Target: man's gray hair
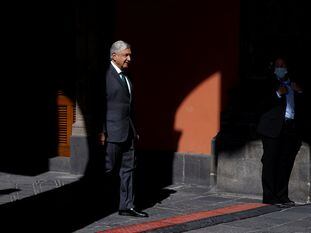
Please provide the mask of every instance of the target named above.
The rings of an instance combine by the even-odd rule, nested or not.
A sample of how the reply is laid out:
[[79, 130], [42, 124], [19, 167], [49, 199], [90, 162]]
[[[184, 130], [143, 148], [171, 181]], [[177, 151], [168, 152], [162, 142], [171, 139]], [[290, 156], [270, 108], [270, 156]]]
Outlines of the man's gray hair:
[[111, 47], [110, 50], [110, 58], [112, 58], [112, 55], [115, 53], [117, 53], [125, 49], [130, 48], [130, 45], [127, 43], [121, 40], [114, 42]]

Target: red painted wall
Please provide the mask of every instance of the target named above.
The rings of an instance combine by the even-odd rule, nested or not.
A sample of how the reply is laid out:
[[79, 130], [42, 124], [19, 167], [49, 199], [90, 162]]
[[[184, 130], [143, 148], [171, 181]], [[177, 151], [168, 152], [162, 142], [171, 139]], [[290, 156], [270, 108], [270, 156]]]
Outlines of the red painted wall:
[[122, 39], [132, 44], [133, 58], [132, 71], [136, 97], [136, 112], [137, 124], [141, 138], [139, 146], [141, 149], [156, 150], [168, 150], [172, 151], [211, 154], [211, 138], [217, 134], [220, 124], [220, 113], [227, 103], [227, 92], [238, 81], [239, 31], [239, 21], [240, 5], [239, 0], [226, 1], [222, 0], [214, 1], [205, 0], [195, 1], [160, 0], [156, 1], [142, 1], [136, 0], [128, 1], [118, 0], [117, 9], [115, 39]]

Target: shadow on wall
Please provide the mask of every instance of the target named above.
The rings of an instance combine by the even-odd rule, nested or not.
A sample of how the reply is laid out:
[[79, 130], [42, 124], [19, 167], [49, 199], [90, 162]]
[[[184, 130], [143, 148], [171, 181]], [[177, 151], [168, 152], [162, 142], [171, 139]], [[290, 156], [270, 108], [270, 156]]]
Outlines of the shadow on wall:
[[[134, 15], [130, 20], [131, 25], [135, 25], [129, 33], [126, 29], [120, 33], [120, 37], [124, 37], [133, 45], [135, 58], [133, 69], [135, 85], [137, 94], [138, 122], [142, 138], [141, 149], [153, 149], [160, 148], [164, 150], [177, 151], [182, 132], [177, 131], [175, 127], [176, 113], [187, 96], [209, 77], [216, 73], [220, 72], [222, 77], [221, 96], [222, 106], [227, 100], [225, 92], [235, 81], [237, 69], [236, 58], [238, 54], [237, 48], [238, 18], [233, 14], [238, 14], [238, 10], [230, 10], [231, 14], [227, 15], [220, 3], [202, 3], [198, 5], [194, 5], [173, 1], [169, 1], [161, 11], [161, 16], [158, 15], [158, 11], [161, 6], [161, 2], [150, 6], [132, 4], [124, 8], [131, 12], [135, 12], [142, 8], [146, 8], [146, 10]], [[229, 30], [223, 31], [223, 26], [228, 24], [229, 19], [233, 23]], [[201, 105], [209, 104], [210, 99], [202, 99]], [[140, 18], [145, 19], [149, 26], [145, 28]], [[232, 3], [232, 9], [238, 8], [238, 3]], [[150, 55], [146, 60], [145, 56], [146, 50]], [[216, 20], [208, 20], [217, 14]], [[183, 17], [188, 13], [192, 17]], [[174, 11], [174, 18], [170, 17]], [[211, 113], [216, 110], [210, 109]], [[121, 11], [120, 14], [127, 13]], [[161, 25], [160, 29], [157, 25]], [[143, 36], [142, 29], [144, 27]]]
[[[215, 136], [217, 151], [233, 151], [238, 150], [246, 144], [247, 142], [260, 139], [260, 136], [257, 132], [257, 124], [262, 113], [260, 111], [260, 107], [263, 97], [262, 93], [266, 88], [267, 79], [275, 78], [270, 75], [272, 71], [265, 68], [262, 69], [267, 71], [261, 75], [259, 79], [251, 78], [242, 80], [239, 86], [231, 90], [229, 103], [222, 113], [221, 116], [221, 125], [219, 133]], [[310, 91], [310, 83], [308, 79], [306, 79], [308, 72], [305, 68], [306, 66], [301, 63], [296, 66], [297, 71], [294, 71], [294, 75], [300, 77], [298, 80], [304, 88], [304, 100], [303, 115], [304, 127], [302, 134], [303, 141], [310, 145], [311, 141], [310, 134], [311, 127], [310, 120], [310, 112], [309, 107], [311, 98]]]
[[[305, 4], [288, 1], [272, 1], [268, 2], [260, 1], [246, 1], [241, 3], [241, 20], [240, 43], [240, 84], [230, 91], [229, 102], [223, 111], [221, 117], [221, 129], [217, 137], [219, 150], [237, 150], [249, 140], [256, 140], [258, 137], [256, 130], [257, 122], [260, 115], [258, 109], [262, 96], [262, 92], [265, 88], [264, 84], [266, 79], [271, 78], [271, 63], [276, 54], [284, 54], [288, 56], [295, 78], [299, 80], [305, 88], [306, 99], [305, 118], [310, 119], [309, 111], [310, 101], [310, 83], [308, 67], [308, 62], [311, 51], [310, 43], [311, 31], [306, 25], [310, 20], [310, 15]], [[310, 120], [305, 120], [305, 126], [304, 141], [310, 144]]]
[[[134, 61], [132, 65], [133, 80], [136, 93], [136, 112], [137, 124], [141, 140], [138, 146], [140, 160], [142, 165], [140, 171], [144, 184], [149, 185], [156, 183], [170, 184], [172, 180], [174, 154], [180, 147], [181, 138], [184, 136], [181, 127], [176, 128], [176, 116], [180, 107], [188, 96], [209, 77], [216, 73], [221, 73], [222, 80], [221, 89], [221, 106], [226, 102], [226, 91], [236, 80], [237, 64], [238, 24], [239, 4], [235, 1], [228, 2], [226, 8], [222, 7], [222, 2], [201, 2], [197, 4], [190, 4], [175, 0], [165, 1], [158, 1], [151, 4], [137, 0], [123, 3], [118, 13], [121, 17], [116, 22], [117, 28], [122, 28], [118, 33], [118, 37], [128, 41], [133, 47]], [[127, 22], [132, 27], [124, 27], [123, 16], [129, 16]], [[212, 100], [202, 98], [201, 104], [206, 105]], [[206, 136], [205, 143], [210, 145], [211, 139]], [[195, 131], [193, 133], [193, 141], [197, 140]], [[194, 148], [193, 153], [203, 153]], [[214, 108], [209, 110], [213, 112]], [[228, 26], [231, 21], [232, 25]]]
[[[4, 114], [2, 131], [3, 135], [2, 150], [0, 157], [0, 170], [3, 171], [31, 175], [46, 171], [48, 168], [48, 159], [50, 155], [55, 154], [57, 141], [57, 127], [56, 90], [59, 77], [63, 78], [72, 73], [68, 71], [72, 68], [71, 59], [66, 60], [68, 49], [72, 46], [66, 47], [68, 41], [62, 41], [64, 33], [62, 23], [65, 16], [63, 11], [69, 10], [69, 6], [65, 4], [57, 5], [52, 4], [48, 6], [42, 3], [35, 6], [30, 3], [24, 3], [17, 6], [13, 6], [6, 8], [9, 15], [4, 33], [4, 56], [7, 58], [4, 65], [7, 71], [3, 79], [3, 89], [1, 92], [3, 104], [1, 104]], [[35, 7], [39, 7], [40, 11], [35, 10]], [[69, 39], [67, 35], [64, 38]]]
[[[3, 151], [0, 156], [0, 171], [28, 175], [35, 175], [49, 170], [49, 159], [56, 156], [59, 137], [58, 132], [58, 121], [57, 96], [60, 89], [65, 95], [82, 106], [82, 113], [86, 121], [86, 128], [90, 135], [99, 124], [93, 119], [103, 110], [100, 102], [99, 91], [91, 89], [99, 86], [97, 75], [100, 69], [105, 66], [102, 57], [108, 54], [107, 46], [110, 46], [113, 26], [114, 1], [101, 2], [93, 0], [85, 2], [80, 1], [64, 3], [56, 2], [49, 4], [43, 3], [39, 6], [41, 11], [34, 11], [30, 3], [25, 5], [22, 12], [14, 8], [15, 20], [11, 20], [5, 38], [7, 47], [6, 52], [9, 70], [3, 83], [7, 92], [2, 92], [5, 112], [4, 117], [5, 126], [3, 132], [4, 136]], [[92, 139], [89, 145], [94, 146]]]

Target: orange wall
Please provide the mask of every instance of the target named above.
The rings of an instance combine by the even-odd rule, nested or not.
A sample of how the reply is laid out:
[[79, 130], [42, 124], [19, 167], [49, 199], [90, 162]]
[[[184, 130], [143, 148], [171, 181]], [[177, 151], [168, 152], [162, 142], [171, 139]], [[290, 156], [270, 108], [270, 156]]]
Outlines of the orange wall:
[[137, 124], [141, 139], [139, 146], [141, 149], [156, 150], [165, 150], [208, 154], [212, 151], [210, 146], [212, 137], [216, 135], [220, 126], [220, 112], [226, 104], [228, 90], [237, 82], [239, 47], [239, 0], [226, 1], [222, 0], [214, 1], [204, 0], [191, 2], [172, 0], [144, 1], [135, 0], [129, 1], [118, 0], [117, 9], [115, 39], [122, 39], [130, 43], [134, 54], [132, 67], [133, 79], [136, 96], [136, 112]]
[[184, 100], [177, 109], [174, 129], [181, 133], [178, 145], [177, 151], [199, 153], [210, 153], [211, 149], [211, 143], [210, 145], [211, 138], [217, 134], [220, 125], [221, 87], [221, 73], [218, 72], [209, 76], [193, 90]]

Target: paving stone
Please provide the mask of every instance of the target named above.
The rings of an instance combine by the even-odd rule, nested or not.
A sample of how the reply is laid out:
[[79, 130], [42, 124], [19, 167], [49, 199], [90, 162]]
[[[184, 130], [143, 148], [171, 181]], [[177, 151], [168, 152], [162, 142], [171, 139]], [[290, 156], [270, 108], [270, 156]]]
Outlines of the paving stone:
[[[261, 199], [254, 195], [243, 195], [221, 192], [215, 190], [208, 186], [204, 187], [200, 185], [193, 185], [179, 183], [167, 187], [161, 192], [165, 193], [162, 200], [158, 200], [145, 210], [150, 214], [150, 218], [137, 218], [120, 216], [115, 212], [111, 214], [98, 217], [94, 213], [93, 221], [87, 221], [86, 224], [81, 226], [81, 229], [74, 231], [78, 233], [94, 233], [115, 227], [147, 222], [175, 216], [187, 214], [203, 210], [212, 210], [233, 205], [244, 203], [260, 203]], [[299, 232], [311, 232], [311, 204], [282, 210], [268, 214], [262, 215], [258, 217], [245, 219], [242, 220], [237, 217], [236, 221], [219, 224], [200, 229], [194, 230], [189, 232], [198, 233], [207, 232], [216, 233], [220, 232], [233, 233], [245, 233], [256, 232], [265, 233], [280, 232], [284, 233]], [[30, 196], [34, 196], [42, 194], [58, 188], [62, 188], [66, 185], [77, 181], [82, 177], [62, 172], [49, 172], [36, 176], [24, 176], [0, 173], [0, 205], [23, 199]], [[85, 204], [90, 200], [82, 197], [76, 200], [82, 201], [77, 203], [70, 198], [66, 204], [71, 207], [75, 204]], [[79, 212], [84, 210], [76, 206], [74, 216], [79, 216]], [[87, 195], [85, 198], [93, 198], [93, 195]], [[98, 187], [95, 187], [91, 192], [96, 192]], [[66, 209], [63, 205], [60, 210]], [[55, 221], [54, 217], [51, 221]]]

